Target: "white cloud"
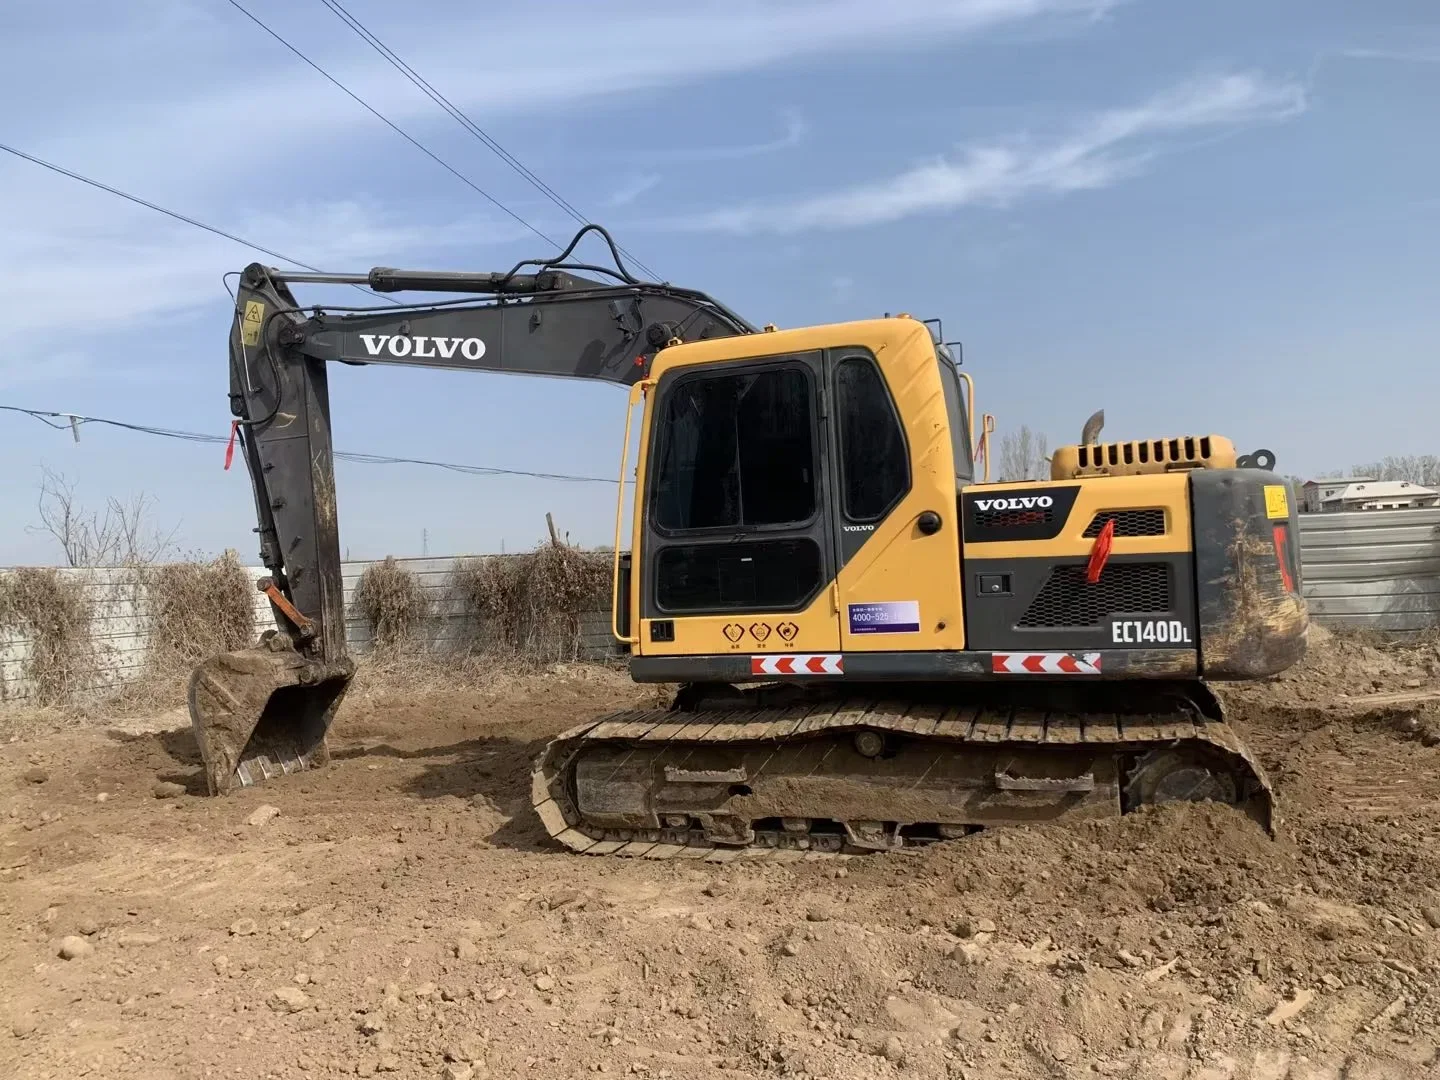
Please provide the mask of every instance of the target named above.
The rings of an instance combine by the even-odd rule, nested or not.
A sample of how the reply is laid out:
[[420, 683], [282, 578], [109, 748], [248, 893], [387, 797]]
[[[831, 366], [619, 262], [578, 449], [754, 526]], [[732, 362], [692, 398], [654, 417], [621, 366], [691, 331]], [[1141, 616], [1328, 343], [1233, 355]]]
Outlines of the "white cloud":
[[[211, 0], [77, 0], [68, 17], [32, 5], [7, 29], [8, 61], [0, 70], [0, 92], [31, 105], [13, 112], [9, 137], [28, 151], [327, 269], [366, 269], [375, 264], [511, 264], [491, 248], [527, 235], [504, 216], [436, 220], [433, 198], [453, 181], [234, 9]], [[926, 48], [1011, 24], [1108, 12], [1120, 0], [914, 0], [892, 9], [870, 0], [694, 0], [680, 7], [643, 0], [555, 0], [539, 36], [528, 9], [478, 10], [461, 0], [435, 0], [426, 20], [364, 12], [367, 24], [441, 91], [478, 120], [594, 101], [600, 96], [686, 84], [846, 50]], [[0, 262], [23, 269], [10, 283], [10, 331], [30, 335], [23, 362], [87, 334], [173, 317], [224, 300], [219, 276], [263, 256], [13, 158], [0, 155]], [[499, 175], [511, 188], [496, 190], [506, 205], [559, 239], [570, 227], [543, 223], [550, 206], [527, 190], [528, 204], [512, 194], [518, 181], [455, 130], [451, 120], [319, 6], [292, 7], [277, 0], [245, 0], [245, 5], [380, 111], [429, 144], [439, 130], [466, 143], [454, 164], [486, 184]], [[767, 143], [700, 150], [714, 161], [798, 144], [806, 131], [799, 115], [785, 114], [786, 129]], [[642, 175], [614, 194], [616, 205], [638, 200], [658, 179]], [[403, 184], [384, 212], [356, 193]], [[669, 43], [632, 64], [636, 42]], [[299, 203], [329, 189], [335, 194], [317, 203]]]
[[[17, 113], [10, 137], [27, 139], [31, 150], [126, 184], [164, 160], [178, 171], [178, 187], [198, 169], [241, 178], [262, 160], [283, 159], [300, 144], [313, 161], [326, 144], [355, 132], [396, 141], [376, 119], [228, 5], [209, 3], [203, 17], [180, 0], [147, 0], [138, 19], [128, 5], [96, 6], [77, 34], [74, 19], [35, 20], [29, 34], [6, 35], [12, 52], [0, 74], [0, 90], [15, 100], [46, 103], [46, 109]], [[1121, 0], [913, 0], [890, 6], [871, 0], [689, 0], [684, 6], [622, 0], [600, 4], [559, 0], [546, 8], [545, 32], [538, 33], [530, 9], [484, 9], [441, 1], [427, 20], [366, 18], [372, 29], [450, 100], [483, 122], [496, 115], [532, 113], [615, 94], [677, 86], [849, 50], [918, 49], [1044, 18], [1088, 18], [1112, 10]], [[296, 9], [250, 0], [245, 5], [361, 97], [402, 127], [424, 122], [454, 127], [432, 103], [318, 5]], [[93, 80], [109, 75], [123, 91], [97, 99]], [[169, 13], [164, 36], [145, 23], [159, 11]], [[92, 75], [78, 84], [73, 75], [78, 63]], [[647, 41], [643, 62], [626, 62]], [[66, 65], [42, 59], [63, 50]], [[66, 135], [53, 135], [59, 117]]]
[[[379, 262], [431, 264], [450, 257], [471, 268], [486, 258], [469, 250], [527, 235], [505, 217], [437, 221], [432, 201], [452, 180], [228, 5], [206, 0], [77, 0], [67, 16], [30, 4], [7, 29], [7, 63], [0, 67], [0, 94], [31, 105], [11, 111], [8, 137], [30, 152], [328, 269], [364, 269]], [[679, 6], [636, 0], [557, 0], [546, 8], [546, 31], [536, 34], [533, 12], [516, 8], [478, 11], [464, 0], [435, 0], [422, 23], [407, 15], [365, 16], [368, 25], [450, 99], [477, 118], [550, 109], [611, 94], [685, 84], [848, 50], [927, 48], [1015, 23], [1104, 13], [1121, 0], [916, 0], [890, 9], [872, 0], [695, 0]], [[21, 269], [10, 282], [11, 331], [66, 337], [182, 313], [222, 299], [219, 276], [256, 258], [256, 253], [0, 154], [0, 262]], [[448, 118], [317, 4], [297, 8], [277, 0], [244, 0], [245, 5], [383, 113], [428, 144], [436, 130], [464, 139]], [[805, 135], [801, 118], [789, 114], [785, 132], [767, 143], [711, 150], [712, 157], [741, 156], [794, 145]], [[469, 175], [519, 182], [469, 142], [454, 163]], [[570, 229], [541, 221], [549, 206], [528, 190], [529, 204], [498, 188], [505, 204], [557, 238]], [[408, 184], [383, 213], [355, 193]], [[653, 183], [646, 176], [616, 195], [633, 202]], [[666, 43], [631, 63], [637, 42]], [[318, 205], [295, 202], [329, 189], [337, 193]]]
[[1346, 59], [1408, 63], [1431, 64], [1440, 63], [1440, 47], [1418, 47], [1414, 48], [1380, 49], [1376, 48], [1348, 48], [1333, 54]]
[[642, 195], [656, 187], [660, 183], [661, 177], [656, 173], [638, 175], [622, 185], [612, 193], [607, 201], [609, 206], [618, 207], [631, 204]]
[[1203, 130], [1220, 130], [1292, 118], [1307, 107], [1303, 88], [1296, 83], [1272, 81], [1253, 74], [1234, 74], [1191, 81], [1133, 107], [1108, 110], [1089, 117], [1063, 135], [1042, 140], [1026, 134], [965, 147], [954, 157], [938, 158], [886, 179], [831, 192], [782, 201], [739, 205], [665, 223], [676, 229], [740, 233], [766, 232], [783, 233], [873, 225], [975, 205], [1005, 206], [1022, 198], [1106, 187], [1136, 172], [1175, 137]]
[[[0, 254], [20, 269], [8, 283], [11, 330], [33, 356], [51, 356], [56, 339], [71, 345], [79, 338], [184, 314], [210, 304], [227, 303], [220, 276], [255, 261], [277, 261], [233, 242], [83, 187], [60, 207], [23, 197], [35, 189], [35, 177], [20, 163], [0, 169], [0, 182], [12, 196], [0, 204]], [[446, 260], [474, 267], [476, 249], [489, 250], [531, 235], [510, 220], [475, 215], [436, 221], [432, 212], [408, 203], [383, 210], [371, 203], [349, 200], [313, 203], [290, 203], [279, 209], [243, 215], [223, 223], [229, 230], [329, 271], [363, 272], [374, 265], [422, 262], [433, 267]]]
[[785, 125], [782, 134], [772, 139], [754, 143], [671, 150], [661, 150], [649, 156], [649, 160], [676, 163], [697, 163], [739, 160], [782, 151], [800, 145], [808, 133], [808, 126], [798, 111], [792, 109], [782, 111], [781, 116]]

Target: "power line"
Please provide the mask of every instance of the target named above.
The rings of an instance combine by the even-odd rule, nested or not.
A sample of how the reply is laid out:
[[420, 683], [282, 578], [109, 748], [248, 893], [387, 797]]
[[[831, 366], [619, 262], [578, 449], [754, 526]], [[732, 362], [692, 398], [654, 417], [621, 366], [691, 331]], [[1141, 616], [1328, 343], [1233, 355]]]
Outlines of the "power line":
[[[580, 225], [588, 224], [588, 218], [527, 167], [402, 59], [344, 7], [340, 0], [319, 0], [324, 5], [412, 83], [498, 156], [510, 167], [535, 187]], [[652, 278], [658, 279], [659, 275], [636, 256], [621, 246], [617, 245], [627, 258]]]
[[283, 261], [317, 273], [324, 272], [307, 263], [258, 244], [236, 235], [150, 201], [75, 172], [5, 144], [0, 144], [0, 149], [13, 155], [49, 170], [216, 235]]
[[557, 248], [561, 245], [482, 188], [467, 176], [441, 158], [351, 90], [247, 9], [236, 0], [227, 0], [232, 6], [289, 51], [419, 150], [511, 218], [539, 237]]
[[[1, 150], [58, 174], [105, 192], [269, 256], [275, 259], [318, 273], [324, 273], [311, 264], [279, 252], [179, 212], [68, 169], [6, 144], [0, 143]], [[376, 294], [359, 285], [352, 286], [368, 296], [375, 296], [391, 304], [400, 305], [401, 302], [390, 297]]]
[[336, 0], [319, 0], [408, 79], [522, 176], [580, 224], [588, 224], [586, 217], [520, 162], [429, 83]]
[[[172, 429], [108, 418], [6, 405], [0, 405], [0, 410], [28, 415], [54, 429], [71, 431], [78, 442], [78, 429], [85, 424], [98, 424], [154, 436], [199, 443], [226, 444], [230, 438], [221, 435]], [[367, 464], [394, 465], [406, 464], [438, 468], [470, 475], [509, 476], [558, 481], [615, 484], [616, 478], [545, 472], [474, 465], [415, 458], [336, 450], [331, 454], [335, 459]]]

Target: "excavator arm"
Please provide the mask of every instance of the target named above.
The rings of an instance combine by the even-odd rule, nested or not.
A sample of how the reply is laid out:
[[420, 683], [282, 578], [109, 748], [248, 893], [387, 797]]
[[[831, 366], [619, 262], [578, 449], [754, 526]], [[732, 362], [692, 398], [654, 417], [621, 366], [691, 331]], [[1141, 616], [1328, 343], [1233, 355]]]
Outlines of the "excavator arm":
[[[189, 706], [211, 793], [219, 795], [274, 775], [324, 763], [326, 734], [356, 668], [347, 650], [328, 385], [328, 363], [385, 364], [597, 379], [627, 386], [646, 375], [649, 358], [668, 343], [751, 333], [757, 328], [704, 293], [632, 278], [603, 229], [587, 225], [557, 259], [524, 261], [506, 273], [415, 272], [378, 268], [364, 274], [289, 273], [253, 263], [242, 272], [230, 338], [230, 406], [255, 498], [261, 559], [269, 574], [258, 583], [270, 600], [277, 625], [255, 647], [206, 659], [191, 676]], [[361, 285], [381, 293], [475, 294], [478, 298], [364, 308], [301, 307], [290, 289], [297, 284]], [[564, 261], [588, 231], [600, 232], [616, 256], [616, 270]], [[612, 279], [582, 276], [578, 269]]]

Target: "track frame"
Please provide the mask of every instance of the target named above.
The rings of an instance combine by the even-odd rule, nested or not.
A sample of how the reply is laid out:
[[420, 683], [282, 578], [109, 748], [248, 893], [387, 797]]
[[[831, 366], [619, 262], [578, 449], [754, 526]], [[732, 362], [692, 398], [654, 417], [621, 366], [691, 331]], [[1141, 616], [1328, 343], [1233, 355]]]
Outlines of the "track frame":
[[[954, 685], [909, 687], [841, 685], [837, 686], [689, 684], [681, 688], [670, 708], [623, 710], [573, 728], [548, 743], [532, 773], [532, 806], [551, 836], [575, 853], [723, 861], [739, 858], [791, 859], [839, 857], [909, 848], [988, 827], [1111, 817], [1163, 800], [1209, 798], [1233, 804], [1274, 836], [1273, 790], [1263, 768], [1232, 730], [1214, 693], [1199, 681], [1147, 685], [1100, 683], [1079, 687], [1040, 683], [978, 687], [959, 695]], [[800, 787], [816, 773], [802, 769], [843, 746], [862, 754], [878, 740], [884, 750], [920, 747], [950, 779], [959, 804], [947, 822], [764, 813], [746, 820], [756, 801], [750, 786], [777, 757], [791, 756], [791, 771], [778, 776]], [[614, 769], [631, 802], [586, 819], [584, 794], [599, 791], [602, 767]], [[680, 781], [717, 796], [701, 809], [655, 806], [662, 790], [674, 790]], [[649, 784], [649, 805], [637, 814], [634, 793]], [[906, 801], [896, 785], [896, 808]], [[755, 772], [756, 756], [767, 764]]]

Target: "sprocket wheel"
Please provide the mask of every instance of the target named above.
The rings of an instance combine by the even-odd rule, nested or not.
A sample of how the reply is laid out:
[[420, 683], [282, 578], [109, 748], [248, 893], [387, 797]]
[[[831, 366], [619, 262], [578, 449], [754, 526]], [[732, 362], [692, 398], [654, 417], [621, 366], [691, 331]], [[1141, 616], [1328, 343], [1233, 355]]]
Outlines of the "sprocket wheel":
[[1132, 811], [1142, 806], [1185, 801], [1192, 802], [1211, 801], [1232, 805], [1239, 804], [1242, 796], [1241, 785], [1231, 770], [1222, 766], [1213, 766], [1202, 757], [1169, 748], [1152, 750], [1139, 757], [1128, 772], [1125, 784], [1125, 811]]

